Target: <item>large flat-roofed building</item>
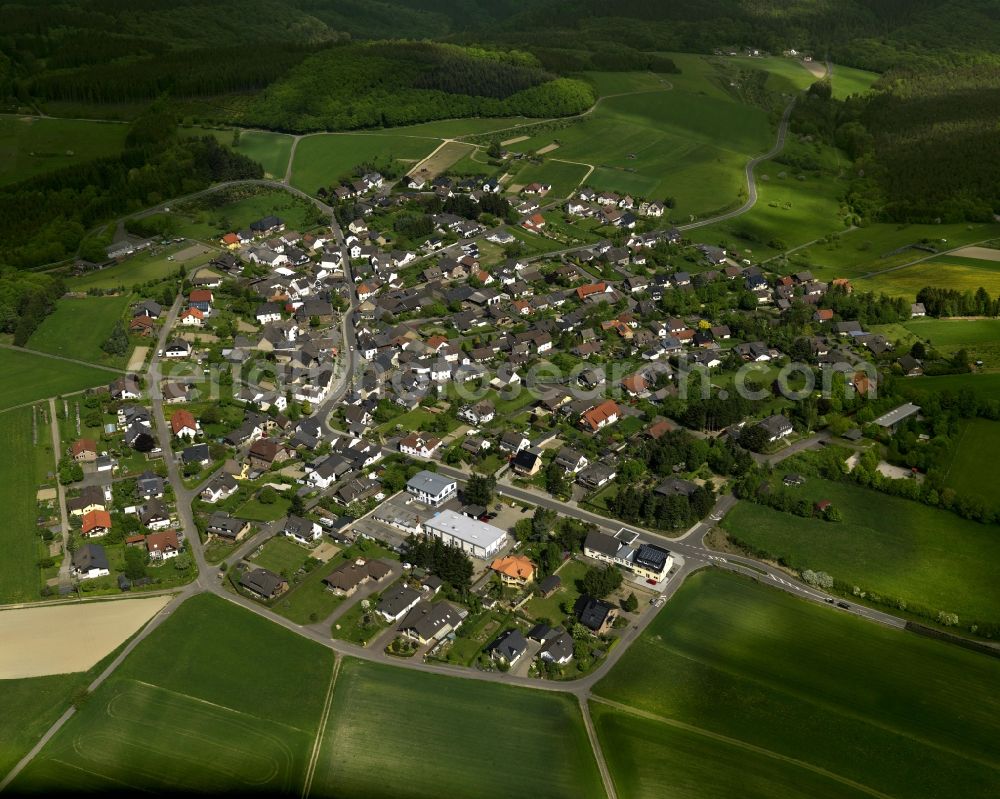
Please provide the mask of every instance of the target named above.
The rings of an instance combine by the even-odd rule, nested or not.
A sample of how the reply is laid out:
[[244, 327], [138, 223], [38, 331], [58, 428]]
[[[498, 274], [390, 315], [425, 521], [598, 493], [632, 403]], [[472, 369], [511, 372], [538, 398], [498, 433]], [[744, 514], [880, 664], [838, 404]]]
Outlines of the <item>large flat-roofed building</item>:
[[502, 549], [506, 542], [507, 536], [505, 531], [492, 525], [473, 519], [451, 510], [443, 510], [426, 521], [423, 526], [425, 533], [439, 538], [446, 543], [458, 547], [470, 555], [482, 559], [493, 557]]
[[921, 407], [910, 403], [906, 403], [883, 415], [874, 420], [874, 424], [880, 427], [889, 429], [894, 432], [900, 423], [913, 416], [919, 413]]
[[457, 495], [457, 480], [426, 470], [422, 470], [413, 476], [407, 483], [407, 491], [423, 503], [436, 507], [453, 497]]

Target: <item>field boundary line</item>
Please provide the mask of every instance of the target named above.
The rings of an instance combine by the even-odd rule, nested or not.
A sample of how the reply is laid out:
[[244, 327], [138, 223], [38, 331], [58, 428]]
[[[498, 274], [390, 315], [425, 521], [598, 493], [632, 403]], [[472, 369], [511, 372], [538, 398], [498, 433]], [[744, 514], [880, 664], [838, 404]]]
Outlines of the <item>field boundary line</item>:
[[594, 758], [602, 780], [604, 789], [608, 799], [618, 799], [612, 778], [605, 759], [601, 745], [593, 725], [593, 721], [589, 709], [588, 699], [582, 695], [578, 695], [579, 706]]
[[124, 369], [120, 369], [83, 360], [54, 354], [26, 347], [19, 347], [7, 344], [0, 344], [0, 348], [15, 351], [25, 352], [43, 357], [61, 361], [73, 363], [83, 366], [106, 371], [121, 375], [126, 373]]
[[894, 799], [894, 797], [813, 764], [737, 739], [707, 730], [693, 725], [599, 697], [593, 696], [594, 701], [625, 713], [650, 721], [656, 722], [715, 740], [783, 762], [792, 764], [879, 799]]
[[296, 732], [306, 732], [299, 728], [283, 722], [264, 719], [248, 712], [242, 711], [188, 694], [158, 685], [149, 683], [132, 677], [121, 677], [119, 679], [137, 684], [150, 689], [214, 708], [238, 716], [273, 725], [281, 726]]
[[123, 786], [140, 793], [147, 793], [150, 791], [130, 784], [114, 777], [96, 772], [75, 764], [56, 758], [51, 758], [50, 762], [56, 763], [64, 767], [84, 773], [102, 780], [106, 780]]
[[332, 706], [334, 690], [342, 660], [335, 653], [333, 666], [320, 720], [306, 772], [301, 797], [306, 799], [311, 791], [313, 780], [321, 749], [322, 742]]

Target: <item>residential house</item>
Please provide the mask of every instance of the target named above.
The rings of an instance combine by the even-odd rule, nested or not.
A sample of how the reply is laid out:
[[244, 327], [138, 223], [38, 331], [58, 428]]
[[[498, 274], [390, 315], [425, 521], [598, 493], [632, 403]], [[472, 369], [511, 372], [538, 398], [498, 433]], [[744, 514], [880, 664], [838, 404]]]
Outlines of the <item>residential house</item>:
[[256, 568], [243, 573], [240, 577], [239, 585], [251, 593], [265, 600], [269, 600], [284, 593], [288, 588], [288, 583], [284, 578], [264, 568]]
[[192, 439], [200, 432], [199, 426], [194, 416], [187, 410], [182, 409], [176, 411], [172, 416], [170, 421], [172, 434], [176, 437], [184, 437]]
[[175, 557], [180, 554], [180, 544], [178, 540], [177, 532], [173, 530], [166, 530], [161, 532], [153, 533], [145, 537], [145, 543], [149, 557], [153, 561], [164, 561]]
[[388, 622], [399, 622], [411, 609], [415, 607], [422, 597], [421, 593], [406, 586], [399, 585], [384, 592], [376, 607], [376, 611]]
[[620, 417], [620, 409], [616, 402], [609, 399], [585, 411], [581, 416], [581, 424], [592, 432], [597, 432], [602, 429], [615, 423]]
[[103, 546], [95, 544], [84, 544], [78, 548], [72, 557], [73, 573], [79, 579], [93, 579], [110, 575], [110, 565]]
[[768, 442], [774, 442], [780, 439], [791, 435], [794, 429], [791, 422], [782, 414], [776, 414], [766, 418], [758, 423], [758, 427], [762, 428], [767, 436]]
[[530, 559], [522, 555], [513, 554], [493, 560], [489, 568], [499, 576], [502, 583], [506, 586], [523, 587], [534, 579], [535, 569], [534, 565]]
[[284, 535], [302, 544], [311, 544], [319, 540], [322, 535], [322, 529], [319, 524], [298, 516], [290, 515], [286, 521], [282, 529]]
[[618, 615], [617, 610], [610, 604], [602, 600], [584, 595], [579, 598], [576, 604], [575, 610], [577, 617], [581, 624], [596, 635], [606, 634], [611, 628]]
[[456, 630], [461, 624], [467, 612], [460, 610], [447, 601], [432, 603], [424, 601], [412, 608], [403, 620], [398, 630], [403, 635], [424, 645], [440, 640]]
[[413, 456], [427, 459], [433, 457], [440, 446], [442, 442], [440, 438], [417, 432], [405, 437], [399, 441], [399, 449], [402, 453]]
[[81, 531], [83, 536], [87, 538], [106, 535], [111, 529], [112, 525], [110, 513], [104, 510], [94, 510], [83, 514]]
[[524, 636], [519, 629], [515, 628], [503, 633], [489, 645], [487, 650], [492, 659], [508, 667], [514, 666], [527, 649], [528, 643]]
[[411, 477], [406, 486], [407, 492], [424, 504], [437, 507], [457, 495], [457, 480], [431, 471], [423, 470]]
[[348, 597], [353, 595], [360, 586], [370, 581], [379, 582], [392, 573], [390, 567], [382, 561], [359, 558], [351, 561], [346, 561], [333, 570], [323, 581], [328, 590], [332, 591], [335, 595]]
[[71, 453], [74, 460], [79, 463], [86, 462], [95, 462], [98, 456], [97, 445], [95, 441], [91, 439], [79, 439], [71, 444]]
[[250, 524], [247, 520], [233, 517], [222, 511], [217, 511], [210, 516], [206, 526], [207, 532], [226, 539], [236, 541], [242, 538], [250, 529]]

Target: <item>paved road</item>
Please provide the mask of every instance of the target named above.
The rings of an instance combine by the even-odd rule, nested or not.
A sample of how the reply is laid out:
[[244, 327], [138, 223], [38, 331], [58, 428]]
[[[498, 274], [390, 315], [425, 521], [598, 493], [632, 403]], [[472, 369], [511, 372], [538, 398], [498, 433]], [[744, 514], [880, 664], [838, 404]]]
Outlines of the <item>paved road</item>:
[[55, 398], [49, 398], [48, 405], [50, 420], [50, 429], [55, 463], [54, 470], [56, 477], [57, 495], [60, 517], [61, 536], [63, 551], [63, 558], [58, 572], [60, 588], [71, 586], [70, 570], [72, 563], [72, 556], [68, 548], [70, 528], [66, 506], [65, 489], [58, 477], [59, 471], [59, 463], [62, 453], [61, 439]]
[[719, 215], [687, 224], [678, 226], [679, 230], [686, 231], [711, 225], [737, 217], [750, 211], [756, 203], [758, 198], [758, 193], [754, 177], [754, 171], [757, 165], [778, 155], [784, 148], [790, 116], [797, 101], [793, 98], [785, 108], [779, 124], [775, 145], [767, 152], [750, 160], [745, 167], [745, 174], [748, 190], [748, 199], [738, 208]]

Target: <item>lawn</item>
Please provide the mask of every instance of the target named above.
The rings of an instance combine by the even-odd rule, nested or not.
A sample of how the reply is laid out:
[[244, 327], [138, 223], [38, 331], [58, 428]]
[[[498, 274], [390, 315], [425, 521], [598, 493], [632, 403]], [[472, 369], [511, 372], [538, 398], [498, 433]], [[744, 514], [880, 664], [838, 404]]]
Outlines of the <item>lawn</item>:
[[322, 621], [331, 615], [345, 599], [330, 592], [322, 581], [333, 569], [328, 565], [321, 565], [313, 569], [302, 581], [277, 601], [273, 606], [274, 611], [298, 624], [307, 624]]
[[45, 398], [78, 391], [111, 382], [116, 375], [112, 372], [83, 365], [57, 360], [27, 351], [0, 349], [0, 371], [5, 377], [0, 383], [0, 411]]
[[428, 797], [458, 796], [509, 797], [512, 789], [509, 777], [516, 773], [516, 782], [545, 797], [603, 797], [603, 790], [577, 704], [573, 697], [468, 680], [445, 677], [345, 659], [338, 675], [333, 702], [315, 774], [313, 793], [320, 796], [353, 797], [387, 796]]
[[287, 515], [290, 504], [290, 500], [279, 494], [273, 503], [265, 504], [255, 497], [250, 499], [244, 504], [234, 511], [233, 515], [250, 521], [263, 522], [272, 522]]
[[561, 145], [547, 156], [594, 165], [596, 169], [586, 182], [597, 189], [625, 192], [652, 199], [675, 198], [674, 218], [687, 220], [690, 215], [702, 216], [720, 208], [735, 205], [745, 195], [744, 166], [751, 155], [768, 150], [774, 135], [766, 111], [741, 104], [727, 96], [714, 96], [677, 88], [671, 91], [656, 90], [604, 99], [586, 118], [561, 129], [540, 134], [510, 147], [514, 151], [533, 152], [554, 143]]
[[338, 184], [341, 180], [351, 177], [356, 166], [376, 160], [397, 159], [409, 166], [414, 164], [434, 150], [439, 142], [433, 137], [388, 133], [354, 134], [316, 134], [302, 138], [296, 148], [291, 177], [291, 185], [313, 194], [319, 188]]
[[978, 418], [966, 422], [946, 471], [945, 484], [963, 494], [978, 497], [989, 505], [998, 505], [996, 473], [985, 465], [992, 463], [996, 453], [1000, 451], [1000, 423], [984, 419]]
[[125, 662], [51, 741], [13, 784], [14, 793], [54, 791], [73, 785], [75, 790], [127, 791], [299, 793], [323, 708], [323, 701], [332, 670], [332, 652], [217, 597], [203, 594], [189, 600], [134, 650]]
[[[818, 243], [794, 254], [792, 272], [804, 267], [812, 269], [819, 279], [838, 277], [858, 278], [869, 273], [910, 263], [929, 256], [928, 252], [911, 248], [925, 240], [938, 250], [955, 248], [965, 244], [987, 240], [1000, 235], [1000, 224], [969, 223], [933, 225], [929, 224], [896, 224], [881, 223], [842, 232], [833, 243]], [[900, 271], [888, 273], [887, 284], [899, 277]]]
[[109, 337], [116, 322], [121, 321], [131, 299], [129, 295], [114, 296], [99, 296], [80, 298], [65, 298], [57, 301], [55, 311], [45, 318], [29, 339], [28, 347], [35, 350], [74, 359], [121, 368], [127, 363], [128, 354], [110, 356], [101, 349], [101, 344]]
[[586, 573], [588, 566], [580, 560], [570, 559], [564, 563], [556, 573], [562, 580], [561, 588], [550, 597], [546, 598], [538, 596], [533, 597], [526, 606], [527, 613], [536, 619], [548, 619], [555, 625], [566, 617], [561, 607], [564, 603], [572, 607], [580, 595], [577, 583]]
[[207, 251], [184, 260], [177, 259], [177, 253], [191, 251], [189, 242], [162, 247], [158, 246], [130, 257], [121, 263], [75, 277], [66, 278], [67, 288], [72, 291], [85, 292], [90, 288], [113, 289], [121, 286], [132, 287], [146, 282], [160, 280], [176, 274], [180, 267], [187, 269], [206, 264], [214, 257], [216, 251]]
[[261, 552], [251, 558], [254, 564], [279, 574], [295, 574], [310, 555], [310, 550], [283, 536], [278, 536], [271, 539], [264, 544]]
[[311, 203], [286, 191], [278, 189], [241, 191], [239, 197], [222, 204], [217, 204], [225, 195], [210, 195], [174, 208], [170, 215], [176, 220], [171, 234], [206, 241], [214, 241], [225, 232], [246, 228], [254, 221], [269, 215], [279, 216], [285, 223], [286, 229], [304, 232], [316, 226], [317, 211]]
[[193, 136], [213, 136], [221, 143], [261, 164], [265, 171], [265, 177], [280, 180], [284, 179], [292, 149], [294, 136], [267, 131], [249, 130], [240, 130], [238, 144], [233, 148], [233, 129], [210, 129], [195, 127], [182, 130]]
[[[0, 504], [4, 509], [5, 523], [0, 526], [0, 544], [5, 555], [0, 561], [0, 604], [38, 600], [40, 586], [39, 557], [39, 538], [36, 526], [37, 458], [45, 453], [34, 445], [32, 434], [32, 408], [21, 408], [0, 415], [0, 445], [4, 454], [0, 461]], [[51, 440], [49, 425], [39, 422], [38, 434], [43, 440]], [[54, 469], [54, 461], [45, 465]]]
[[0, 185], [8, 184], [67, 167], [82, 164], [97, 158], [114, 155], [122, 149], [128, 129], [128, 125], [78, 120], [25, 117], [0, 117]]
[[544, 160], [541, 165], [528, 164], [515, 175], [514, 182], [518, 185], [525, 185], [535, 182], [551, 184], [552, 188], [545, 198], [545, 202], [558, 198], [568, 198], [580, 184], [589, 171], [588, 167], [584, 165], [562, 161], [551, 158]]
[[733, 536], [750, 545], [784, 559], [792, 568], [824, 571], [845, 582], [915, 605], [957, 613], [964, 624], [974, 620], [1000, 621], [1000, 588], [994, 566], [1000, 556], [1000, 528], [963, 519], [949, 512], [847, 483], [810, 478], [805, 485], [791, 491], [812, 501], [829, 499], [842, 515], [842, 522], [826, 522], [814, 517], [807, 519], [744, 501], [739, 503], [723, 520], [723, 527]]
[[[664, 723], [639, 725], [597, 715], [605, 752], [622, 796], [637, 785], [646, 796], [664, 771], [648, 751], [651, 738], [677, 774], [699, 766], [684, 755], [693, 746], [707, 757], [706, 747], [715, 743], [710, 780], [725, 780], [716, 792], [679, 795], [829, 796], [833, 787], [809, 774], [819, 769], [889, 795], [914, 798], [946, 796], [994, 796], [1000, 757], [995, 744], [1000, 731], [1000, 661], [961, 648], [883, 627], [757, 584], [746, 578], [712, 570], [692, 575], [594, 691], [600, 696], [702, 734], [685, 742]], [[781, 788], [772, 793], [759, 784], [765, 762]], [[747, 744], [784, 761], [747, 760]], [[686, 791], [700, 790], [698, 782], [687, 784]], [[837, 795], [852, 795], [842, 784]], [[790, 773], [795, 760], [803, 766]]]

